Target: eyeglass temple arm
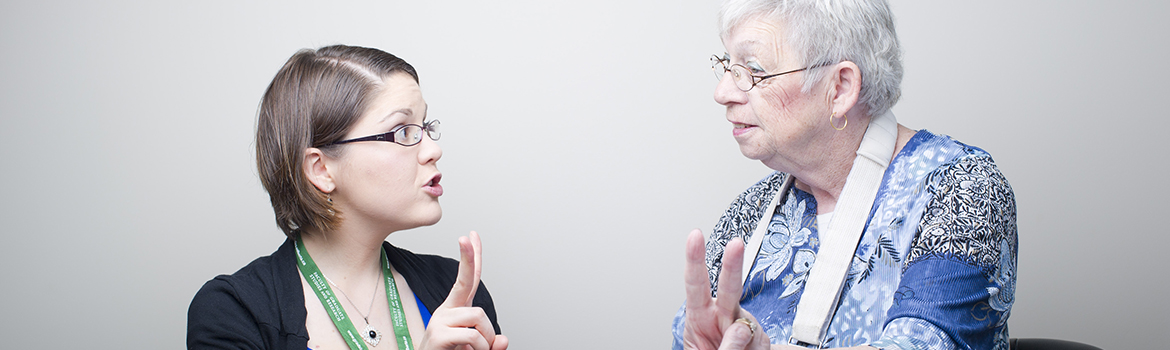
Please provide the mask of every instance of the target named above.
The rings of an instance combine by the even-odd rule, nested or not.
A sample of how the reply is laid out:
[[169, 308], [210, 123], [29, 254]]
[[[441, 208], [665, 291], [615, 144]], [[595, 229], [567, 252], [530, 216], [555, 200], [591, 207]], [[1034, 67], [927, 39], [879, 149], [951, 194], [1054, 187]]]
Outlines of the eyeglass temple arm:
[[352, 139], [339, 141], [331, 143], [330, 145], [344, 144], [348, 143], [366, 141], [380, 141], [385, 140], [393, 142], [393, 132], [387, 133], [374, 135]]

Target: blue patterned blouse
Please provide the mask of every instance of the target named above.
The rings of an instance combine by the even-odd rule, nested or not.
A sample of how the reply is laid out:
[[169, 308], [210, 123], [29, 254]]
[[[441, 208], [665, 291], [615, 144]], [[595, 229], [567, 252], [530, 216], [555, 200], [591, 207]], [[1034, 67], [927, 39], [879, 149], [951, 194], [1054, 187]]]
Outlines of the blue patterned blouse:
[[[1007, 322], [1014, 295], [1017, 240], [1014, 194], [987, 152], [926, 131], [919, 131], [892, 161], [885, 174], [863, 236], [856, 251], [839, 304], [825, 337], [828, 348], [867, 345], [883, 349], [1007, 349]], [[740, 306], [754, 314], [773, 343], [787, 343], [796, 310], [809, 269], [815, 262], [819, 244], [815, 198], [809, 193], [793, 188], [775, 211], [745, 287]], [[786, 175], [776, 172], [743, 193], [721, 218], [707, 246], [707, 260], [714, 290], [724, 246], [732, 238], [748, 239], [763, 210]], [[684, 311], [681, 307], [673, 323], [674, 349], [681, 349]]]

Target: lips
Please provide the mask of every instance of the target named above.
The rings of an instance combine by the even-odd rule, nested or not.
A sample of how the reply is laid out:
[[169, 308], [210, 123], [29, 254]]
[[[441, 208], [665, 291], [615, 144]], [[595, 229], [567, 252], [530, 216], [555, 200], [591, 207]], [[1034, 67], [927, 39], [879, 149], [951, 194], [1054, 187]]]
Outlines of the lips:
[[732, 122], [733, 126], [733, 136], [739, 136], [750, 131], [758, 126], [755, 125]]
[[425, 191], [431, 195], [437, 197], [441, 196], [443, 193], [443, 188], [439, 183], [442, 177], [441, 173], [434, 175], [423, 187], [424, 191]]

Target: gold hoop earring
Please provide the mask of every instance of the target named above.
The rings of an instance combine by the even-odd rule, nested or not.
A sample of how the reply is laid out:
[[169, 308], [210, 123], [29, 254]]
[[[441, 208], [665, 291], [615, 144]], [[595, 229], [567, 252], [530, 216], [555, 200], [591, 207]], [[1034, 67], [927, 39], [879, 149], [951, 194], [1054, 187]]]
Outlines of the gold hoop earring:
[[837, 127], [833, 121], [833, 120], [835, 116], [835, 112], [830, 115], [829, 121], [832, 128], [839, 131], [843, 130], [847, 127], [848, 123], [848, 121], [847, 116], [842, 118], [845, 120], [845, 123], [839, 127]]

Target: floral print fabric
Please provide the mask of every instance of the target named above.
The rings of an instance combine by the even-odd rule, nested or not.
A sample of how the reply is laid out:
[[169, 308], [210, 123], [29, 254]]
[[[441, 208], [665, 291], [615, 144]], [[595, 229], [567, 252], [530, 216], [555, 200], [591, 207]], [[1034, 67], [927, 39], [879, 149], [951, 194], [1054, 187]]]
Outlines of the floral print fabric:
[[[1016, 250], [1015, 204], [1012, 190], [987, 153], [940, 135], [920, 130], [893, 160], [886, 172], [842, 292], [838, 306], [824, 338], [827, 347], [866, 345], [887, 349], [1007, 349], [1007, 320], [1014, 298]], [[815, 198], [809, 193], [793, 188], [785, 196], [768, 224], [768, 229], [745, 285], [741, 306], [753, 314], [774, 343], [787, 343], [807, 273], [815, 261], [819, 245]], [[749, 239], [754, 227], [786, 175], [776, 172], [747, 190], [730, 207], [712, 233], [707, 249], [707, 261], [714, 290], [723, 248], [730, 239]], [[684, 310], [680, 309], [673, 326], [674, 349], [681, 349]]]

